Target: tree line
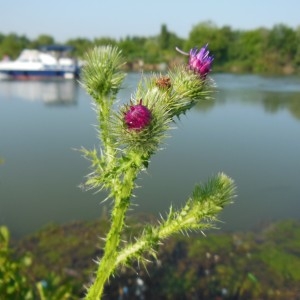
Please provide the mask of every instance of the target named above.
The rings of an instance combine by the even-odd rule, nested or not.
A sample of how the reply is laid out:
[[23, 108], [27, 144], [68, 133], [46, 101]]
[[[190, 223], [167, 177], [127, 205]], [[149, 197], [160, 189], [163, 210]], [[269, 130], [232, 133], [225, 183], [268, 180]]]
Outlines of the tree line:
[[[134, 36], [127, 36], [118, 40], [108, 37], [102, 37], [91, 39], [80, 37], [68, 40], [63, 43], [74, 47], [74, 55], [80, 59], [90, 47], [110, 44], [118, 46], [123, 52], [124, 56], [128, 58], [128, 64], [133, 68], [137, 65], [146, 69], [150, 69], [161, 64], [170, 65], [175, 63], [183, 59], [181, 55], [174, 50], [176, 46], [187, 52], [195, 46], [201, 47], [208, 42], [209, 48], [215, 59], [213, 66], [214, 71], [223, 72], [293, 74], [300, 72], [300, 27], [294, 29], [284, 24], [280, 24], [274, 25], [271, 29], [263, 28], [259, 28], [251, 30], [237, 30], [233, 29], [229, 26], [218, 27], [211, 21], [199, 23], [193, 26], [186, 39], [180, 37], [175, 33], [169, 31], [166, 25], [162, 23], [159, 34], [150, 37]], [[24, 35], [18, 35], [13, 33], [5, 35], [0, 33], [0, 59], [7, 55], [15, 59], [24, 48], [38, 48], [44, 45], [55, 44], [57, 43], [52, 36], [45, 34], [39, 36], [35, 39], [31, 40]]]

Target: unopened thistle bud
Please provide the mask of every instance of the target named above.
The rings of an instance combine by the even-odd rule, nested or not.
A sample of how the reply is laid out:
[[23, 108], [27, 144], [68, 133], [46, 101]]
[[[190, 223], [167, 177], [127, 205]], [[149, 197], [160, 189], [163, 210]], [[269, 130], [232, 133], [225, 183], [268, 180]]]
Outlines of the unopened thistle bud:
[[139, 103], [139, 104], [130, 106], [128, 111], [124, 113], [124, 120], [126, 125], [128, 129], [138, 131], [143, 129], [147, 126], [148, 126], [151, 121], [151, 113], [149, 109], [144, 105], [142, 103], [142, 98]]

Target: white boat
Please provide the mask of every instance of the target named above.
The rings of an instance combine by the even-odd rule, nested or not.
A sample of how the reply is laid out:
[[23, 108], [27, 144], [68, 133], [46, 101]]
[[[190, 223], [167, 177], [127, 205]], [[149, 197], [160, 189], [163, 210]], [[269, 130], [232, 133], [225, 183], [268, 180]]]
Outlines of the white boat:
[[42, 47], [40, 50], [34, 49], [24, 49], [16, 60], [12, 61], [5, 59], [0, 62], [0, 79], [36, 79], [59, 78], [69, 79], [78, 78], [80, 71], [80, 67], [76, 59], [69, 57], [69, 53], [72, 47], [56, 45]]

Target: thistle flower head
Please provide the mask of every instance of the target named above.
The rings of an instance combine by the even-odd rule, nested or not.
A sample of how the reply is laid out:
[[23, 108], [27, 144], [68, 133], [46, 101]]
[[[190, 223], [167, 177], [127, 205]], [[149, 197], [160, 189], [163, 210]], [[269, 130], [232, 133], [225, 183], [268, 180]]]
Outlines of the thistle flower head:
[[196, 47], [191, 49], [189, 53], [189, 54], [184, 52], [177, 48], [175, 49], [179, 52], [185, 55], [189, 55], [189, 62], [188, 64], [190, 69], [199, 74], [201, 78], [205, 79], [207, 75], [211, 70], [212, 63], [214, 58], [212, 57], [214, 56], [209, 55], [208, 44], [204, 45], [200, 50]]
[[213, 59], [213, 57], [209, 55], [209, 50], [207, 49], [208, 45], [203, 46], [199, 51], [196, 47], [190, 50], [189, 67], [196, 72], [200, 74], [200, 76], [205, 78], [210, 71], [211, 71], [211, 67]]
[[139, 103], [139, 104], [135, 105], [131, 105], [128, 110], [124, 115], [124, 119], [125, 123], [128, 128], [128, 129], [138, 131], [143, 129], [147, 126], [148, 126], [151, 120], [151, 113], [149, 109], [144, 105], [142, 103], [142, 98]]

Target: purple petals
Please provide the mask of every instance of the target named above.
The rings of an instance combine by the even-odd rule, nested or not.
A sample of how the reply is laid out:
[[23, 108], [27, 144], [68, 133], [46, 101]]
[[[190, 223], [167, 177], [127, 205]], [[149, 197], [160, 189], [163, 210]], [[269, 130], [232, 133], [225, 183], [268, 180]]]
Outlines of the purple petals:
[[144, 129], [150, 123], [151, 119], [151, 113], [149, 109], [145, 106], [142, 104], [142, 100], [140, 100], [140, 103], [136, 105], [132, 105], [130, 106], [128, 111], [124, 113], [124, 119], [125, 123], [129, 129], [138, 131]]
[[211, 68], [213, 60], [213, 56], [209, 55], [208, 45], [207, 44], [200, 49], [196, 48], [192, 48], [188, 54], [177, 48], [175, 49], [180, 53], [185, 55], [189, 55], [189, 62], [188, 64], [190, 69], [199, 74], [201, 78], [205, 79], [207, 75], [211, 70]]

